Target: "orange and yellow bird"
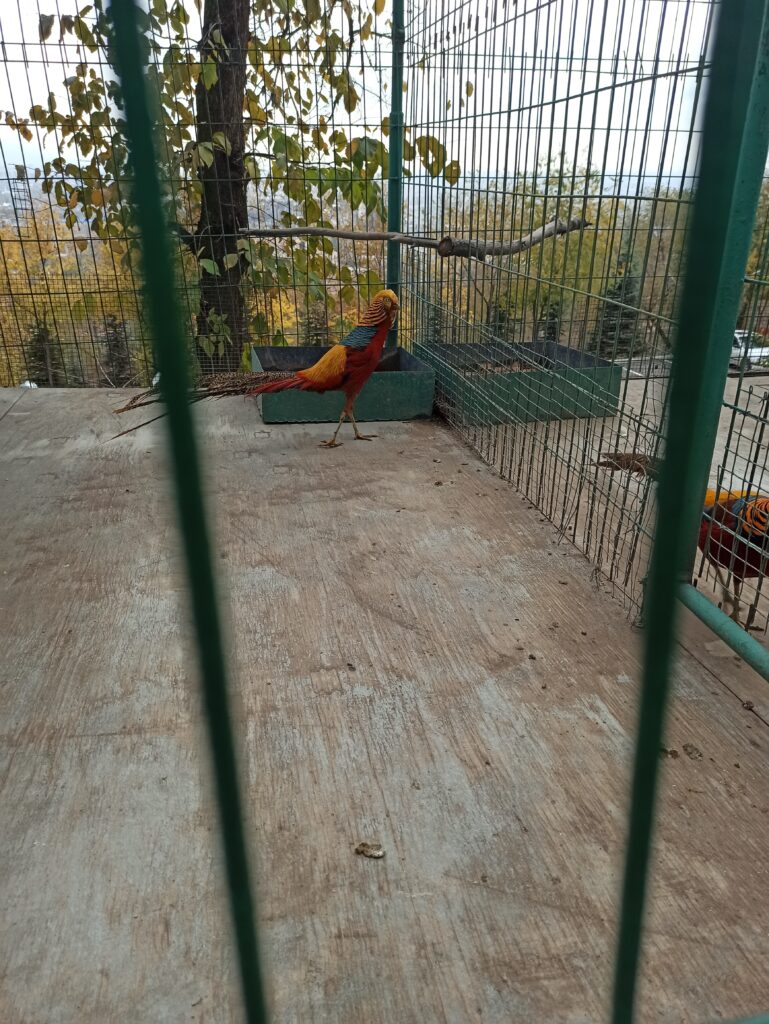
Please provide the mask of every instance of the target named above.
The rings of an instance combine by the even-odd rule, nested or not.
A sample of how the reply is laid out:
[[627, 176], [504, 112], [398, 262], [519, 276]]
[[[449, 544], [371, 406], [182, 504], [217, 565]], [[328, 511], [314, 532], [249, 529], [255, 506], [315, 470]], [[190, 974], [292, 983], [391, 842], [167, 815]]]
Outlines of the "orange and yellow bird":
[[[240, 395], [246, 397], [289, 390], [299, 390], [317, 392], [342, 391], [346, 399], [337, 427], [332, 437], [320, 445], [329, 448], [341, 446], [336, 437], [345, 419], [351, 420], [356, 440], [370, 440], [374, 436], [360, 433], [354, 415], [354, 404], [365, 384], [378, 365], [388, 333], [399, 313], [399, 300], [394, 291], [385, 288], [376, 294], [355, 328], [339, 343], [334, 345], [312, 366], [294, 373], [289, 371], [270, 371], [247, 374], [218, 374], [205, 379], [190, 394], [190, 402], [196, 402], [208, 398]], [[126, 405], [115, 411], [120, 413], [154, 404], [162, 399], [155, 388], [148, 392], [133, 396]], [[116, 437], [124, 436], [165, 415], [161, 415], [120, 433]]]
[[[715, 489], [707, 488], [698, 536], [698, 547], [713, 567], [718, 581], [722, 588], [722, 604], [732, 606], [731, 619], [740, 623], [740, 596], [744, 580], [765, 576], [769, 567], [769, 497], [752, 491]], [[603, 453], [594, 465], [613, 471], [624, 471], [658, 480], [661, 466], [660, 460], [654, 457], [634, 452]], [[728, 575], [725, 579], [722, 570], [731, 575], [733, 595], [729, 591]]]
[[371, 440], [375, 435], [360, 434], [354, 415], [354, 404], [363, 387], [379, 363], [387, 335], [398, 314], [399, 300], [392, 290], [386, 289], [377, 293], [356, 327], [339, 343], [334, 345], [310, 368], [301, 370], [285, 379], [259, 384], [244, 393], [251, 396], [295, 389], [323, 393], [329, 391], [343, 391], [346, 399], [336, 430], [328, 441], [322, 442], [321, 447], [338, 447], [341, 443], [336, 440], [345, 418], [351, 420], [356, 440]]

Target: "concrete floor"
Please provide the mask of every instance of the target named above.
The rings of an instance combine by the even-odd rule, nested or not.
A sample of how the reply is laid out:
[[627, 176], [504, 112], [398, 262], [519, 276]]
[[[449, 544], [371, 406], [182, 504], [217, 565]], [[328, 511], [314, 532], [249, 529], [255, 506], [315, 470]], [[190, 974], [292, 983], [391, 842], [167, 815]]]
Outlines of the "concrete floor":
[[[638, 640], [619, 605], [594, 584], [590, 565], [439, 423], [383, 424], [376, 442], [320, 451], [326, 426], [263, 427], [253, 404], [229, 400], [198, 406], [221, 586], [226, 603], [245, 788], [259, 887], [261, 934], [275, 1022], [593, 1022], [606, 1019], [639, 675]], [[241, 1021], [185, 604], [185, 584], [165, 470], [163, 423], [110, 443], [127, 419], [112, 416], [119, 393], [38, 391], [0, 393], [0, 637], [3, 651], [0, 686], [0, 1020], [9, 1024]], [[768, 1009], [769, 690], [711, 636], [688, 623], [669, 723], [639, 1021], [703, 1023]], [[383, 843], [383, 861], [354, 856], [361, 839]]]

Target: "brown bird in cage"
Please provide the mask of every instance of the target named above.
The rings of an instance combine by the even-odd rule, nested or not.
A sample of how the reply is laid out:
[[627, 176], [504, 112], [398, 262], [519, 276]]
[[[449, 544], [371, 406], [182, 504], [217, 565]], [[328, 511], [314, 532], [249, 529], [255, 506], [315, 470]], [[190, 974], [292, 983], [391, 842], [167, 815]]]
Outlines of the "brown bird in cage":
[[611, 453], [602, 453], [594, 466], [610, 469], [612, 471], [627, 471], [634, 475], [641, 476], [647, 476], [654, 480], [658, 480], [660, 461], [654, 457], [646, 454], [634, 452], [615, 452]]
[[[240, 395], [250, 397], [287, 390], [297, 390], [317, 392], [342, 391], [346, 399], [336, 430], [331, 438], [320, 445], [329, 448], [340, 446], [337, 437], [344, 419], [351, 420], [356, 440], [370, 440], [374, 435], [360, 434], [354, 415], [354, 404], [365, 384], [379, 363], [387, 335], [398, 314], [400, 301], [392, 290], [384, 289], [377, 293], [356, 327], [339, 343], [330, 347], [313, 366], [296, 372], [292, 371], [213, 375], [202, 380], [197, 388], [190, 393], [190, 403], [210, 398]], [[154, 388], [133, 398], [116, 412], [121, 413], [163, 400]], [[166, 415], [161, 415], [115, 435], [121, 437]]]

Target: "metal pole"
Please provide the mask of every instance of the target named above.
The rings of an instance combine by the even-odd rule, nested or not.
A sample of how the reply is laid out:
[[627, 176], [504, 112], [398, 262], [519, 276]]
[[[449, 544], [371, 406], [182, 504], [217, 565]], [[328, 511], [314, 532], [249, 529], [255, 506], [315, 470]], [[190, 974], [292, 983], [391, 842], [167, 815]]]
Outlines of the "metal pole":
[[678, 592], [679, 601], [707, 626], [750, 666], [766, 680], [769, 680], [769, 652], [757, 640], [690, 584], [682, 583]]
[[[730, 147], [733, 158], [720, 161], [721, 165], [733, 164], [729, 178], [710, 182], [711, 197], [728, 216], [719, 237], [720, 254], [710, 276], [714, 290], [706, 300], [686, 312], [682, 306], [680, 331], [698, 332], [701, 355], [698, 360], [701, 369], [690, 391], [698, 390], [696, 416], [698, 428], [689, 458], [689, 472], [696, 485], [691, 488], [692, 501], [685, 511], [692, 530], [680, 567], [683, 581], [690, 582], [696, 558], [698, 528], [710, 474], [733, 338], [739, 311], [756, 210], [769, 146], [769, 40], [760, 34], [767, 7], [766, 0], [744, 0], [739, 4], [722, 6], [736, 20], [731, 31], [735, 62], [719, 96], [709, 93], [708, 103], [720, 109], [722, 145]], [[714, 263], [712, 255], [691, 252], [692, 271], [705, 262]]]
[[[402, 224], [403, 127], [403, 61], [405, 38], [404, 0], [393, 0], [392, 23], [392, 57], [390, 134], [387, 205], [388, 211], [388, 231], [401, 232]], [[401, 243], [390, 240], [387, 244], [386, 286], [400, 296], [401, 268]], [[398, 329], [396, 320], [388, 336], [387, 348], [397, 347]]]
[[678, 571], [692, 569], [694, 547], [712, 455], [742, 283], [769, 140], [769, 42], [767, 0], [736, 0], [720, 5], [702, 137], [700, 174], [694, 205], [675, 348], [665, 458], [660, 471], [657, 524], [649, 576], [642, 694], [637, 735], [611, 1018], [612, 1024], [631, 1024], [633, 1018], [659, 762], [674, 645], [679, 585]]
[[161, 392], [168, 411], [171, 462], [195, 628], [204, 707], [213, 763], [215, 787], [245, 1012], [246, 1024], [263, 1024], [268, 1020], [259, 960], [255, 906], [251, 883], [241, 791], [227, 684], [227, 675], [207, 519], [203, 500], [200, 462], [188, 399], [188, 371], [183, 319], [177, 304], [170, 244], [166, 229], [157, 154], [153, 139], [153, 123], [145, 78], [139, 26], [140, 11], [135, 0], [112, 0], [109, 10], [113, 19], [116, 63], [122, 91], [137, 219], [141, 239], [147, 306], [154, 337]]

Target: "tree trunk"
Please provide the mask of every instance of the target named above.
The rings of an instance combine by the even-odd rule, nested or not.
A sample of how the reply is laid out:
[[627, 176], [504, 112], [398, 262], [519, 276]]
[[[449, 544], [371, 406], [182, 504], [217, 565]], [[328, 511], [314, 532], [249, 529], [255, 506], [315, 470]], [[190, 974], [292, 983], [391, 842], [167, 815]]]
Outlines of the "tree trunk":
[[[218, 277], [201, 268], [200, 304], [197, 320], [199, 355], [204, 372], [238, 370], [247, 333], [245, 305], [241, 285], [245, 262], [241, 257], [233, 267], [225, 267], [224, 258], [229, 254], [238, 253], [237, 244], [240, 230], [247, 227], [246, 180], [244, 161], [245, 132], [243, 121], [243, 105], [245, 92], [249, 5], [248, 0], [206, 0], [200, 54], [202, 64], [213, 60], [217, 71], [217, 80], [206, 89], [202, 73], [196, 89], [197, 142], [212, 144], [213, 161], [208, 167], [201, 158], [199, 176], [203, 187], [200, 219], [197, 227], [195, 242], [201, 258], [215, 261], [219, 269]], [[205, 353], [203, 338], [213, 347], [213, 356]]]
[[29, 380], [39, 386], [62, 387], [68, 385], [60, 342], [52, 334], [44, 319], [36, 319], [31, 329], [25, 353], [26, 375]]
[[114, 387], [126, 387], [133, 377], [127, 327], [125, 321], [120, 321], [114, 314], [108, 314], [105, 318], [102, 340], [104, 348], [105, 369], [109, 384]]

